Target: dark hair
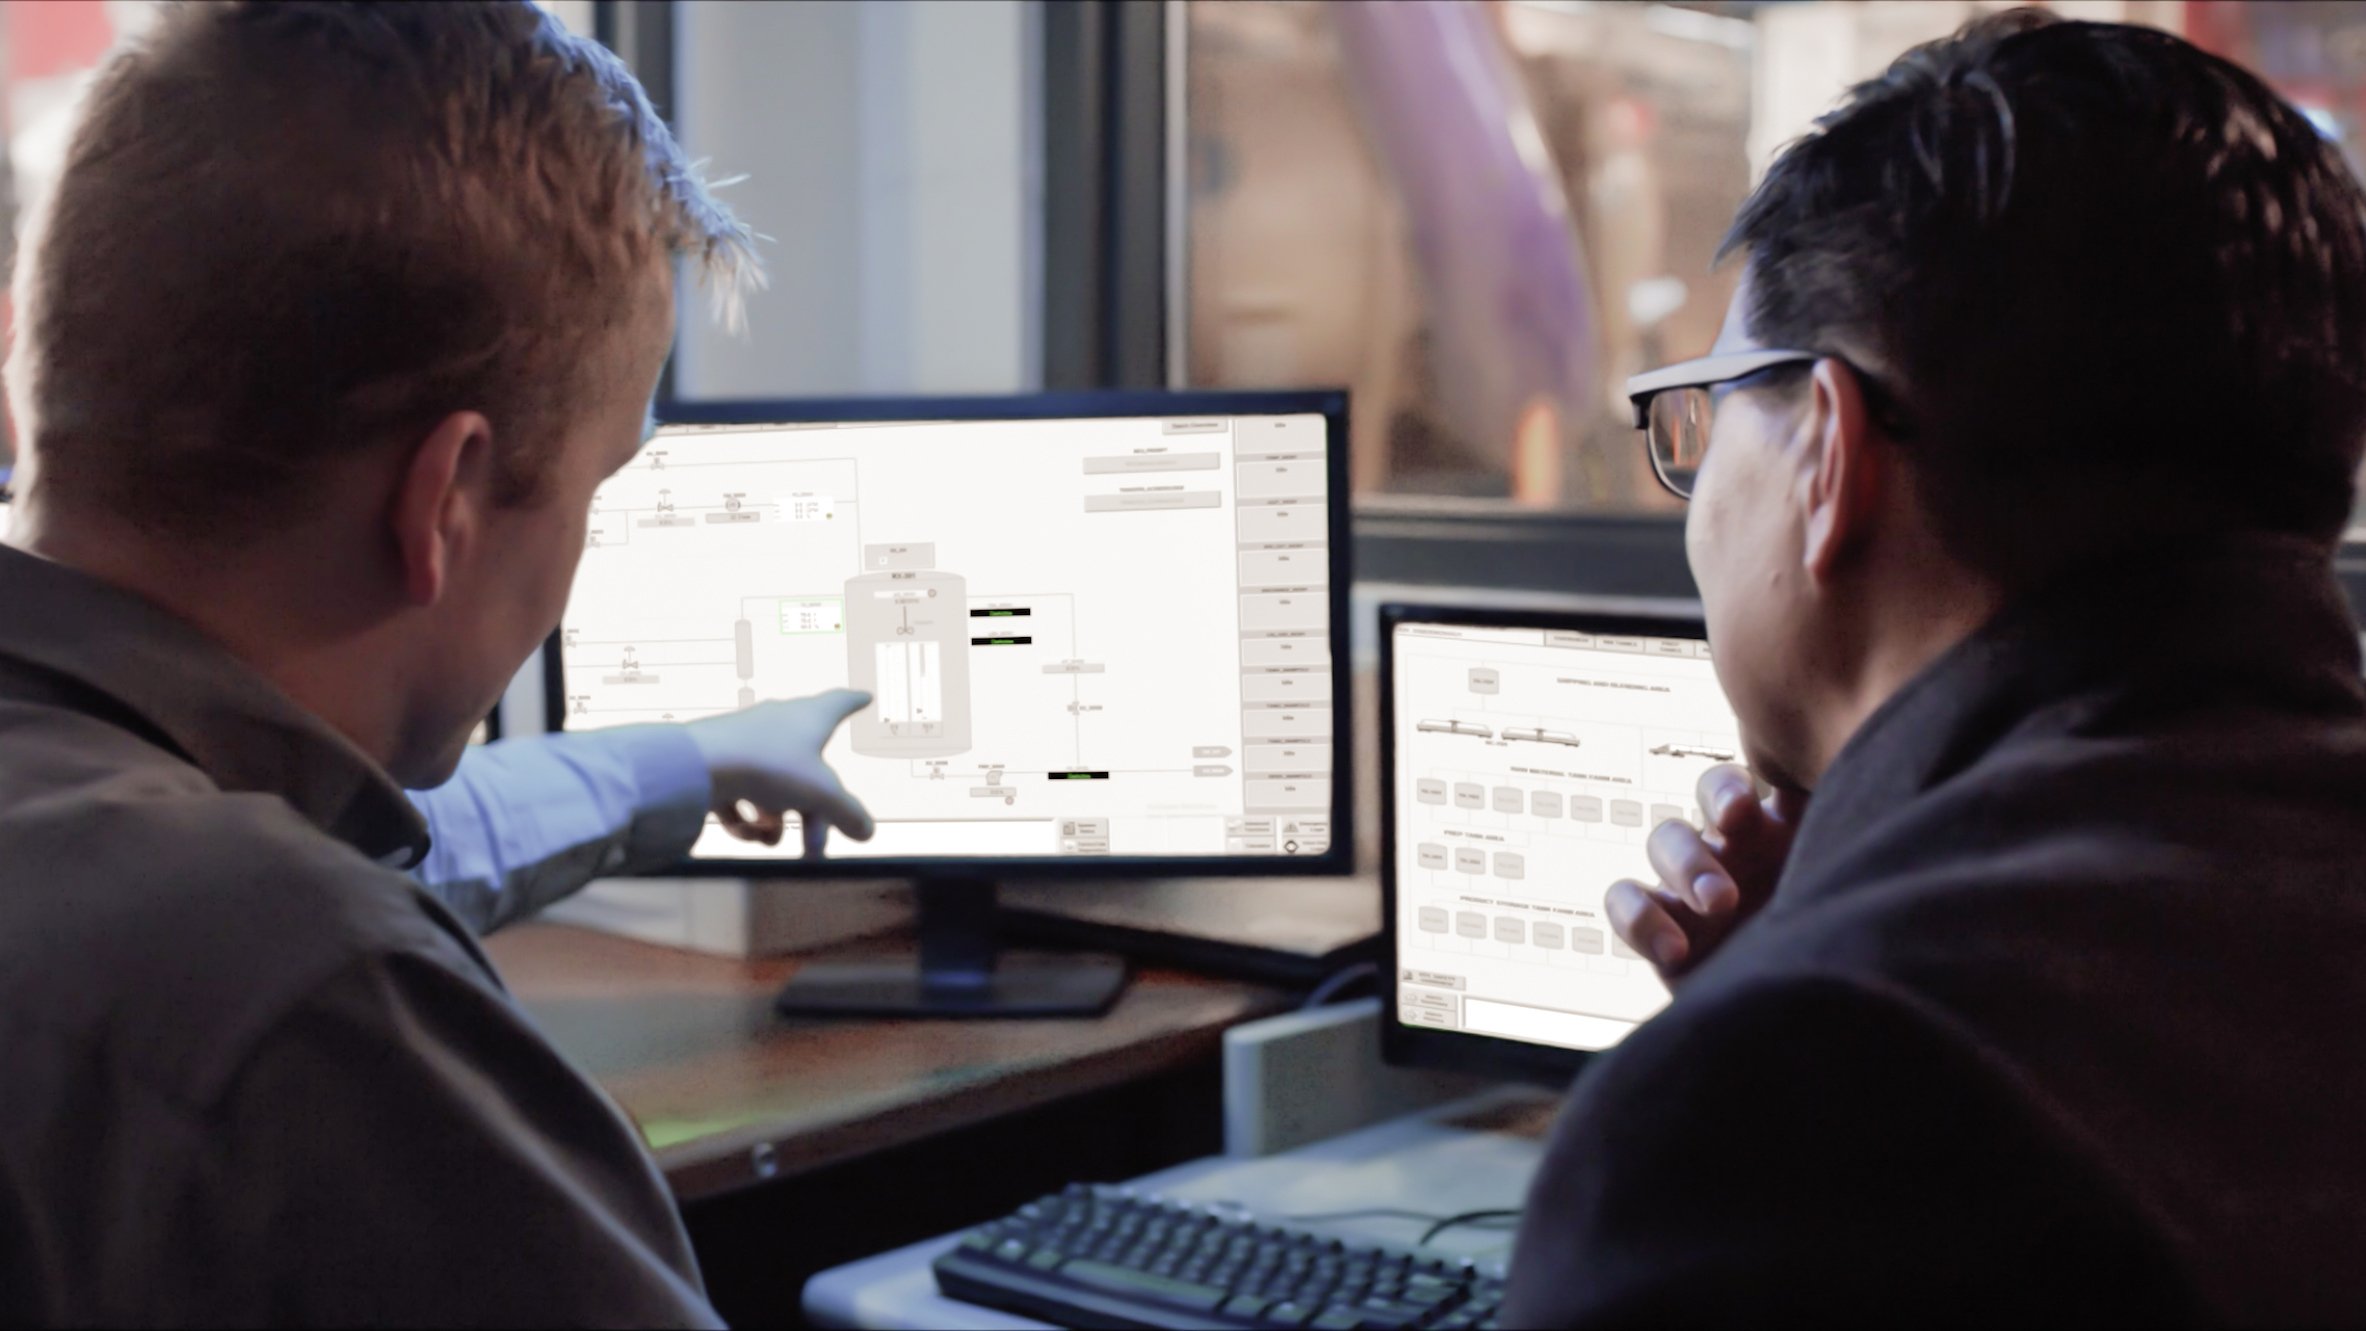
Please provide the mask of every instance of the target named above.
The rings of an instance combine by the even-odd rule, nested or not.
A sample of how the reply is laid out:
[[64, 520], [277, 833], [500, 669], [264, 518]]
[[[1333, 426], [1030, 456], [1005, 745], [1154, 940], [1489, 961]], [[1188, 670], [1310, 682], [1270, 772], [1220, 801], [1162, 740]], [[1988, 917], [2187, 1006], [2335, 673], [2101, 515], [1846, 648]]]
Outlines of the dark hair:
[[2331, 142], [2252, 75], [2161, 30], [2057, 19], [2024, 9], [1978, 19], [1951, 38], [1910, 50], [1782, 153], [1738, 216], [1719, 253], [1748, 250], [1751, 331], [1762, 342], [1847, 355], [1899, 402], [1914, 427], [1901, 444], [1945, 540], [1959, 556], [2011, 579], [2041, 578], [2071, 560], [2158, 539], [2258, 530], [2334, 540], [2349, 519], [2366, 426], [2366, 198]]

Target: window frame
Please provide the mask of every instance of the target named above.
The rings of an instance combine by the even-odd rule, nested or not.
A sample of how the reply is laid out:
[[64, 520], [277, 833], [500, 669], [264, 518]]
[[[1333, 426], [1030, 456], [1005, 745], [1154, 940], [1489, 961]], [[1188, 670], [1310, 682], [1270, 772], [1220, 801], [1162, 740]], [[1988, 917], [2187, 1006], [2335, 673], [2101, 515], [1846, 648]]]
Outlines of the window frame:
[[[1032, 0], [1041, 7], [1044, 222], [1043, 388], [1047, 391], [1181, 386], [1189, 286], [1187, 241], [1178, 212], [1187, 93], [1182, 0]], [[1529, 509], [1494, 501], [1382, 495], [1352, 498], [1350, 506], [1358, 581], [1396, 586], [1493, 589], [1566, 596], [1698, 600], [1698, 591], [1685, 558], [1682, 515]], [[676, 83], [673, 0], [594, 0], [595, 32], [634, 69], [659, 113], [670, 117]], [[2344, 537], [2335, 567], [2355, 613], [2366, 620], [2366, 526]], [[658, 390], [661, 407], [673, 398], [670, 366]]]

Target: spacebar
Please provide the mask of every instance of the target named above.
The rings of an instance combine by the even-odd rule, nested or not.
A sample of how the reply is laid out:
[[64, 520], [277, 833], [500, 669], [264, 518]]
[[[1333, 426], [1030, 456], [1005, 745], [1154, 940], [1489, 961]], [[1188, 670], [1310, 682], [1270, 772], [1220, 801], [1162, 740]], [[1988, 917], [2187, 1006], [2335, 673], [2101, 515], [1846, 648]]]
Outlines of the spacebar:
[[1229, 1296], [1229, 1291], [1221, 1287], [1198, 1284], [1138, 1271], [1126, 1267], [1088, 1260], [1073, 1260], [1060, 1266], [1056, 1273], [1061, 1279], [1104, 1291], [1207, 1311], [1216, 1310]]

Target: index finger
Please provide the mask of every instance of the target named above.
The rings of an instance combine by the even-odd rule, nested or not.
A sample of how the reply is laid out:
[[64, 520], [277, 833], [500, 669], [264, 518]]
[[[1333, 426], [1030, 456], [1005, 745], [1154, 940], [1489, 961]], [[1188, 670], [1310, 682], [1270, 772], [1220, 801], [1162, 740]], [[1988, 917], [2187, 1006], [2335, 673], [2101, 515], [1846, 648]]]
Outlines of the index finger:
[[1696, 796], [1704, 819], [1703, 828], [1730, 833], [1737, 826], [1742, 810], [1757, 805], [1756, 784], [1745, 767], [1729, 763], [1714, 766], [1703, 772], [1697, 783]]
[[840, 687], [817, 695], [811, 700], [830, 716], [833, 726], [869, 706], [873, 700], [873, 695], [864, 691]]
[[808, 823], [825, 822], [836, 826], [842, 833], [855, 840], [868, 840], [874, 832], [874, 822], [864, 805], [845, 786], [834, 771], [823, 764], [812, 776], [807, 799], [800, 802]]

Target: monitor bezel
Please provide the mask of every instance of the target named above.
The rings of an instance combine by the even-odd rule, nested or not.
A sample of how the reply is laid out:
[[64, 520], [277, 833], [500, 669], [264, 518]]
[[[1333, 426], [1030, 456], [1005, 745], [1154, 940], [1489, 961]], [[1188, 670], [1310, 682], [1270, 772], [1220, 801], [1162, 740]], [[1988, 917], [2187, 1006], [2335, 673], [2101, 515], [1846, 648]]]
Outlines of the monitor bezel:
[[[658, 426], [1021, 420], [1067, 418], [1318, 415], [1325, 420], [1330, 629], [1333, 707], [1331, 841], [1325, 853], [1300, 855], [1132, 856], [878, 856], [684, 859], [649, 876], [755, 878], [985, 878], [1009, 881], [1167, 877], [1344, 876], [1354, 872], [1352, 655], [1350, 611], [1352, 564], [1349, 489], [1348, 393], [1342, 389], [1235, 391], [1106, 391], [995, 396], [833, 398], [676, 402], [658, 409]], [[544, 647], [546, 729], [564, 731], [564, 665], [558, 648], [564, 621]]]
[[1564, 1085], [1596, 1052], [1539, 1045], [1492, 1036], [1406, 1026], [1399, 1020], [1398, 837], [1396, 763], [1395, 648], [1397, 631], [1401, 625], [1435, 624], [1450, 627], [1526, 629], [1707, 640], [1705, 622], [1699, 614], [1601, 613], [1581, 610], [1484, 608], [1389, 601], [1378, 608], [1378, 752], [1379, 756], [1382, 912], [1380, 992], [1380, 1029], [1383, 1061], [1392, 1066], [1430, 1068], [1551, 1085]]

